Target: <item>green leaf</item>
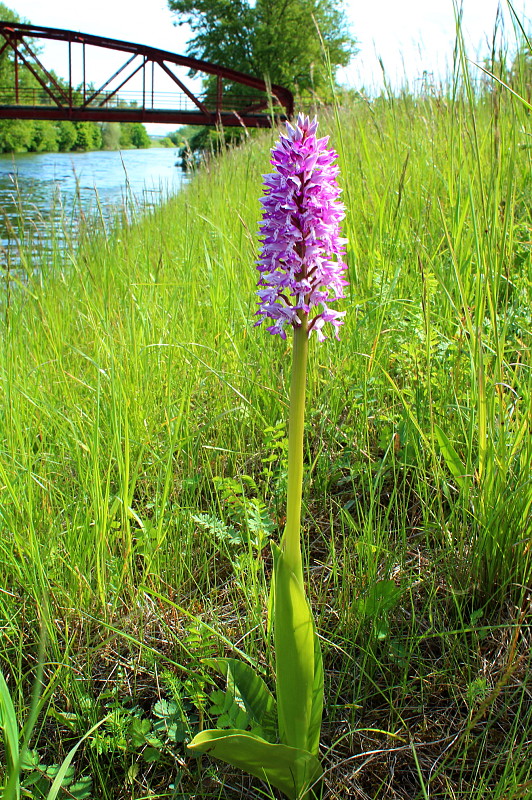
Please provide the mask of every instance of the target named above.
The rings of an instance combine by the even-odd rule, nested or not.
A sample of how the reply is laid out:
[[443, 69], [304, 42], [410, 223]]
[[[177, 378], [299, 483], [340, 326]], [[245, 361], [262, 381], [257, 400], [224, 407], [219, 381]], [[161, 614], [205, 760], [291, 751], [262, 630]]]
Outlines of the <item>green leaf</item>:
[[275, 653], [276, 657], [277, 698], [280, 738], [283, 743], [314, 754], [318, 752], [323, 704], [323, 669], [320, 649], [311, 609], [302, 586], [293, 571], [287, 564], [280, 548], [272, 544], [274, 560], [273, 596]]
[[183, 719], [183, 714], [181, 709], [175, 701], [160, 700], [154, 705], [153, 714], [158, 718], [153, 725], [153, 729], [155, 733], [163, 734], [169, 740], [175, 742], [182, 742], [187, 734], [187, 727]]
[[27, 748], [23, 754], [21, 759], [20, 766], [22, 770], [32, 770], [38, 766], [40, 762], [40, 757], [37, 751], [33, 749]]
[[314, 754], [318, 754], [321, 733], [321, 729], [323, 710], [324, 688], [324, 678], [323, 663], [320, 642], [316, 632], [315, 626], [310, 607], [308, 603], [313, 626], [314, 642], [314, 677], [312, 693], [312, 701], [311, 714], [307, 738], [307, 749]]
[[198, 734], [188, 746], [189, 751], [207, 754], [245, 771], [279, 789], [291, 800], [297, 800], [322, 776], [322, 769], [317, 757], [305, 750], [293, 748], [283, 744], [273, 744], [249, 732], [234, 730], [223, 731], [215, 730], [207, 730]]
[[[71, 783], [74, 779], [75, 771], [74, 767], [70, 765], [64, 772], [62, 776], [62, 786], [66, 786]], [[44, 774], [48, 779], [53, 780], [58, 774], [60, 770], [60, 765], [56, 764], [51, 764], [53, 765], [46, 766], [44, 770]]]
[[218, 716], [217, 725], [218, 728], [232, 728], [245, 729], [251, 725], [251, 721], [242, 704], [236, 701], [234, 693], [228, 689], [226, 692], [219, 690], [212, 693], [211, 698], [214, 702], [209, 711]]
[[[8, 788], [13, 791], [13, 797], [20, 798], [20, 789], [19, 776], [14, 774], [19, 768], [19, 732], [14, 708], [7, 684], [1, 671], [0, 672], [0, 728], [3, 732], [4, 746], [6, 762], [6, 769], [8, 780]], [[6, 797], [8, 797], [7, 789], [6, 791]]]
[[162, 756], [161, 752], [157, 749], [153, 747], [148, 747], [143, 751], [142, 756], [145, 762], [150, 763], [157, 762], [161, 760]]
[[78, 800], [83, 800], [86, 798], [90, 798], [92, 794], [92, 778], [89, 776], [84, 776], [69, 786], [68, 789], [69, 794]]
[[450, 441], [442, 429], [438, 426], [434, 424], [434, 430], [440, 449], [442, 455], [449, 470], [461, 489], [466, 488], [469, 482], [465, 465], [463, 464]]
[[251, 724], [260, 727], [264, 738], [269, 741], [274, 742], [277, 738], [277, 729], [276, 718], [277, 712], [275, 699], [262, 679], [249, 664], [232, 658], [214, 658], [203, 660], [206, 664], [221, 674], [227, 680], [227, 690], [232, 696], [237, 704], [246, 711], [250, 719]]
[[377, 581], [369, 586], [365, 596], [358, 600], [356, 606], [359, 614], [363, 615], [370, 618], [377, 618], [379, 615], [388, 613], [394, 609], [402, 596], [403, 588], [390, 579]]
[[153, 708], [153, 712], [154, 716], [164, 719], [170, 717], [175, 717], [179, 712], [179, 708], [177, 704], [173, 701], [168, 701], [163, 699], [156, 702]]
[[131, 744], [134, 748], [138, 748], [142, 746], [146, 743], [146, 738], [151, 730], [151, 723], [149, 719], [134, 718], [129, 727], [129, 735], [131, 742]]
[[30, 775], [25, 776], [22, 783], [22, 788], [25, 789], [32, 787], [40, 781], [42, 781], [42, 773], [36, 770], [28, 774]]

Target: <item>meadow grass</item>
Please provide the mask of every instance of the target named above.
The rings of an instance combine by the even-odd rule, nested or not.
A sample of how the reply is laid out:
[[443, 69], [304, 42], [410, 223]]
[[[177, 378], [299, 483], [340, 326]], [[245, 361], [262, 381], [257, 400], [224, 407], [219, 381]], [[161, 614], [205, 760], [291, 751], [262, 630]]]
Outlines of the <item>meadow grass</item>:
[[[272, 679], [272, 656], [266, 622], [271, 555], [266, 543], [282, 531], [286, 482], [286, 437], [290, 344], [253, 327], [261, 181], [275, 134], [270, 131], [207, 164], [183, 192], [136, 222], [122, 220], [107, 237], [86, 226], [76, 247], [48, 249], [37, 262], [38, 272], [10, 294], [2, 306], [0, 360], [0, 664], [21, 726], [28, 715], [39, 647], [44, 642], [44, 675], [40, 711], [31, 739], [35, 762], [25, 768], [34, 797], [47, 796], [57, 766], [87, 731], [106, 718], [76, 752], [74, 776], [59, 797], [273, 798], [266, 787], [226, 768], [187, 758], [183, 742], [198, 725], [229, 711], [200, 658], [224, 652], [250, 658]], [[532, 684], [530, 676], [531, 489], [531, 146], [529, 117], [520, 102], [496, 85], [475, 93], [464, 74], [444, 91], [341, 99], [337, 111], [320, 110], [320, 129], [338, 149], [346, 205], [350, 287], [341, 339], [310, 348], [304, 501], [304, 568], [325, 658], [324, 798], [523, 798], [532, 795]]]

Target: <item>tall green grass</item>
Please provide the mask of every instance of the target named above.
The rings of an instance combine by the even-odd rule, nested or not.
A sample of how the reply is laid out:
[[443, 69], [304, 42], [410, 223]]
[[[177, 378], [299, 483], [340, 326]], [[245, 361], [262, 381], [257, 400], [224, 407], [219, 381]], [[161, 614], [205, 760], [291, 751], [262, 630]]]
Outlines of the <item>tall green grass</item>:
[[[475, 92], [464, 56], [448, 89], [425, 94], [340, 99], [338, 115], [320, 111], [320, 126], [339, 150], [346, 204], [350, 286], [341, 341], [311, 347], [304, 506], [306, 573], [325, 656], [327, 708], [324, 725], [327, 798], [519, 798], [531, 792], [530, 611], [531, 559], [531, 178], [530, 121], [524, 106], [495, 83]], [[104, 723], [75, 756], [98, 797], [270, 797], [226, 772], [199, 772], [177, 742], [153, 763], [144, 757], [150, 744], [132, 733], [135, 718], [152, 720], [158, 697], [181, 702], [187, 726], [209, 714], [208, 685], [198, 658], [237, 646], [272, 674], [265, 621], [270, 555], [264, 543], [283, 529], [289, 345], [253, 327], [258, 200], [274, 133], [265, 133], [206, 166], [182, 193], [134, 224], [125, 221], [108, 237], [86, 233], [78, 247], [44, 255], [37, 274], [13, 291], [2, 310], [0, 346], [0, 664], [21, 721], [29, 705], [42, 624], [47, 628], [44, 673], [52, 684], [31, 744], [50, 763], [61, 763], [74, 743], [113, 709], [116, 724]]]

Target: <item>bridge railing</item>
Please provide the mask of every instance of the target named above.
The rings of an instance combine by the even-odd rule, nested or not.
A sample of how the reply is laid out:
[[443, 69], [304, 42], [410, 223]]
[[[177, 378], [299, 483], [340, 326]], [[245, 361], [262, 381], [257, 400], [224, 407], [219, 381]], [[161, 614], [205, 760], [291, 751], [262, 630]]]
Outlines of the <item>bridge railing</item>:
[[[100, 108], [123, 110], [139, 109], [162, 110], [170, 109], [183, 111], [196, 109], [196, 104], [189, 98], [181, 92], [159, 91], [144, 97], [141, 92], [123, 91], [110, 97], [104, 93], [92, 96], [88, 104], [83, 96], [82, 90], [73, 90], [71, 100], [71, 106], [78, 108]], [[26, 107], [31, 106], [38, 108], [54, 106], [55, 102], [47, 91], [38, 86], [28, 87], [20, 87], [16, 90], [12, 87], [0, 86], [0, 105], [9, 105]], [[225, 111], [241, 111], [253, 106], [259, 102], [257, 95], [227, 94], [222, 95], [221, 108]], [[205, 107], [214, 112], [217, 107], [217, 98], [207, 96], [201, 99]]]

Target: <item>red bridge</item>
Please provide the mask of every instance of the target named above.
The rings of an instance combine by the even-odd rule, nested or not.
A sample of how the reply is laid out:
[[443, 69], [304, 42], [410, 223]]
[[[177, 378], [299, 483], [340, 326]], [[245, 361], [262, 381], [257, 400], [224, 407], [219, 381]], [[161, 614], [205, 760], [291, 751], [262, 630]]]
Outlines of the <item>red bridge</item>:
[[[269, 127], [274, 119], [289, 119], [293, 113], [293, 94], [286, 88], [275, 85], [268, 86], [264, 80], [218, 65], [151, 47], [72, 31], [8, 22], [0, 22], [0, 57], [7, 50], [13, 54], [14, 71], [14, 86], [0, 86], [0, 119], [24, 119], [121, 122], [132, 121], [163, 123], [259, 127]], [[41, 62], [36, 52], [46, 39], [65, 43], [65, 68], [69, 78], [59, 78]], [[87, 63], [100, 54], [103, 47], [119, 59], [117, 67], [97, 88], [87, 79]], [[175, 73], [175, 67], [184, 67], [195, 74], [216, 76], [207, 84], [209, 88], [199, 93], [190, 89]], [[27, 73], [33, 76], [28, 87]], [[74, 80], [75, 73], [79, 71], [79, 80]]]

